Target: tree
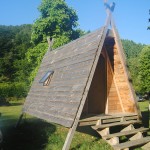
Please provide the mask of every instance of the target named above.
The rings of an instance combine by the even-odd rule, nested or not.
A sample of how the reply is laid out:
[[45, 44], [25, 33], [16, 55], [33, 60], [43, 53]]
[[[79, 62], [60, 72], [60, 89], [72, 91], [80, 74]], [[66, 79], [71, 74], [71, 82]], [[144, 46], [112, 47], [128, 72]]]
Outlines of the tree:
[[140, 82], [139, 77], [138, 75], [140, 70], [139, 69], [140, 62], [139, 61], [139, 55], [142, 50], [145, 46], [145, 45], [138, 43], [138, 44], [130, 40], [122, 40], [123, 45], [125, 52], [125, 53], [127, 60], [127, 65], [129, 69], [132, 81], [133, 86], [136, 92], [139, 93], [140, 93], [141, 89], [140, 91]]
[[[32, 46], [30, 40], [31, 42], [31, 25], [11, 26], [4, 26], [0, 25], [0, 103], [2, 99], [4, 101], [2, 102], [8, 101], [10, 96], [11, 97], [25, 97], [29, 88], [27, 84], [26, 83], [26, 78], [25, 74], [21, 74], [21, 69], [22, 70], [26, 70], [30, 67], [28, 66], [26, 69], [23, 65], [27, 63], [21, 63], [25, 61], [26, 54], [30, 46], [31, 47]], [[18, 78], [22, 78], [22, 80], [18, 80]], [[20, 74], [16, 74], [19, 72]]]
[[72, 8], [68, 7], [65, 1], [66, 0], [42, 0], [42, 2], [38, 9], [40, 11], [41, 15], [35, 22], [33, 25], [32, 30], [32, 34], [31, 39], [34, 44], [37, 44], [41, 42], [45, 42], [46, 41], [46, 37], [49, 36], [50, 38], [54, 38], [54, 43], [53, 47], [55, 48], [60, 46], [68, 42], [77, 38], [84, 33], [84, 32], [79, 29], [76, 29], [78, 25], [77, 20], [78, 22], [78, 17], [76, 13]]
[[145, 46], [140, 54], [139, 63], [140, 61], [139, 70], [139, 75], [140, 85], [140, 89], [141, 93], [150, 93], [150, 46]]
[[19, 61], [19, 63], [16, 63], [16, 67], [19, 68], [21, 68], [15, 73], [16, 79], [17, 82], [26, 81], [28, 85], [32, 82], [36, 74], [42, 59], [48, 48], [48, 44], [46, 43], [39, 43], [38, 45], [33, 48], [29, 48], [25, 55], [25, 59]]
[[138, 43], [133, 42], [135, 41], [129, 40], [122, 40], [123, 45], [125, 52], [125, 54], [127, 58], [127, 60], [138, 57], [139, 53], [141, 52], [145, 45]]
[[30, 38], [31, 40], [31, 25], [23, 25], [19, 26], [0, 26], [0, 49], [1, 47], [0, 52], [0, 82], [4, 82], [7, 81], [9, 82], [14, 80], [15, 78], [15, 72], [18, 71], [17, 65], [15, 64], [19, 63], [19, 60], [21, 60], [25, 58], [25, 54], [27, 51], [30, 46], [31, 48]]

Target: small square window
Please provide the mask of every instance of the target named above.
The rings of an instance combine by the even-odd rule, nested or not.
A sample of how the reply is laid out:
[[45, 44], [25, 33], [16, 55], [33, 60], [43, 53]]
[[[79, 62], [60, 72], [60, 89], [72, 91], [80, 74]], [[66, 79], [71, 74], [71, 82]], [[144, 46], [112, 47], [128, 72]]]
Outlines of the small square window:
[[39, 83], [43, 83], [44, 86], [48, 86], [50, 83], [52, 76], [54, 72], [55, 71], [48, 71], [42, 78], [39, 82]]

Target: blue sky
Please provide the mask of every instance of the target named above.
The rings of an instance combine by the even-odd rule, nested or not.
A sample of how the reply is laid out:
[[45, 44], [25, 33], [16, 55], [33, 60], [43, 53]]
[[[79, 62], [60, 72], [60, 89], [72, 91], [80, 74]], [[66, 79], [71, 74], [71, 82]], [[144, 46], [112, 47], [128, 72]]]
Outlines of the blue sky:
[[[150, 30], [147, 30], [148, 23], [150, 4], [150, 0], [109, 0], [107, 1], [112, 2], [114, 1], [116, 4], [115, 10], [113, 14], [118, 30], [122, 39], [127, 39], [132, 40], [138, 43], [150, 44]], [[3, 25], [18, 25], [32, 23], [37, 19], [40, 14], [39, 13], [37, 9], [41, 2], [41, 0], [1, 0], [0, 3], [0, 24]], [[92, 31], [104, 25], [104, 24], [106, 17], [105, 9], [103, 4], [103, 0], [66, 0], [67, 4], [75, 9], [79, 18], [79, 22], [80, 26], [79, 27], [85, 31], [90, 30]]]

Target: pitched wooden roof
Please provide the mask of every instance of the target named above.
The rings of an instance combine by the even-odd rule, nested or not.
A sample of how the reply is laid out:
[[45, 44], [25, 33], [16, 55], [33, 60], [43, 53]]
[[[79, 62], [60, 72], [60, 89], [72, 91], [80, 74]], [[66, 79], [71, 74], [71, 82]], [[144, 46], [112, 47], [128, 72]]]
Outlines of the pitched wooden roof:
[[[101, 28], [78, 39], [53, 51], [48, 51], [45, 55], [42, 62], [36, 77], [31, 88], [26, 100], [23, 110], [23, 112], [27, 113], [45, 120], [56, 123], [60, 124], [67, 127], [71, 127], [73, 123], [75, 118], [86, 86], [92, 66], [96, 56], [104, 30], [104, 28]], [[39, 82], [49, 69], [54, 71], [53, 76], [49, 85], [45, 86]]]

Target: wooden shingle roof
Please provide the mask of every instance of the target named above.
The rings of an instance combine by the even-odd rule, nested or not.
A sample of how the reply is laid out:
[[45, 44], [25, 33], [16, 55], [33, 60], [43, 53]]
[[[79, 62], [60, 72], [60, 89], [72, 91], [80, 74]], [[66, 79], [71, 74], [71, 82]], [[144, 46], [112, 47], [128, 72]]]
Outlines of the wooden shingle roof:
[[[31, 88], [24, 105], [23, 112], [27, 113], [36, 117], [52, 122], [60, 124], [67, 127], [71, 127], [73, 123], [75, 118], [84, 93], [87, 82], [97, 53], [104, 30], [104, 26], [100, 29], [99, 29], [65, 45], [53, 51], [48, 51], [45, 55], [42, 62], [36, 77]], [[39, 82], [49, 69], [54, 71], [50, 84], [48, 86], [44, 86]]]

